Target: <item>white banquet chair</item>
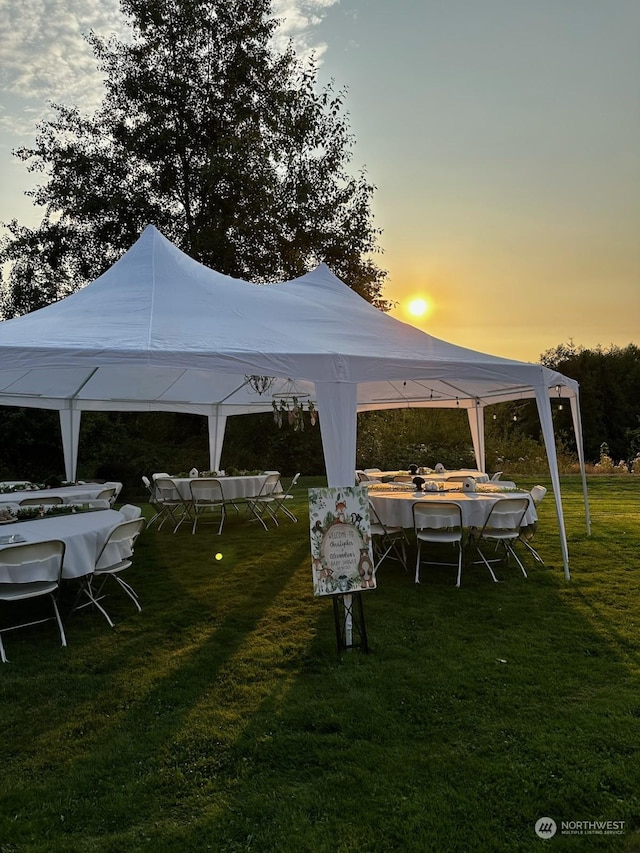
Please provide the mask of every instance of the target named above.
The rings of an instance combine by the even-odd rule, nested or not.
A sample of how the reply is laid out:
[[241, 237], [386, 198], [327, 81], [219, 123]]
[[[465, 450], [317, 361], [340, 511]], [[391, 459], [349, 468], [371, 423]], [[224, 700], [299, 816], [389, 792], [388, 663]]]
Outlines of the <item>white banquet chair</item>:
[[3, 633], [53, 620], [57, 622], [62, 648], [67, 645], [65, 634], [57, 603], [65, 550], [64, 542], [55, 540], [36, 543], [16, 544], [0, 548], [0, 601], [15, 610], [18, 603], [46, 596], [51, 602], [54, 615], [11, 624], [0, 629], [0, 658], [3, 664], [8, 662], [3, 642]]
[[102, 490], [96, 495], [96, 500], [105, 500], [109, 502], [110, 506], [114, 505], [119, 490], [115, 487], [109, 487]]
[[195, 534], [199, 518], [208, 510], [212, 512], [219, 511], [220, 517], [218, 535], [221, 535], [226, 516], [226, 507], [222, 484], [218, 478], [193, 478], [189, 482], [193, 515], [192, 534]]
[[24, 498], [19, 503], [20, 507], [37, 506], [50, 506], [63, 504], [63, 498], [57, 495], [52, 495], [50, 496], [43, 496], [36, 498]]
[[[519, 540], [532, 555], [537, 562], [544, 566], [544, 561], [535, 548], [531, 545], [531, 541], [534, 537], [537, 529], [537, 520], [531, 523], [523, 525], [520, 531]], [[530, 492], [530, 498], [536, 508], [547, 494], [547, 489], [541, 485], [535, 485]]]
[[499, 499], [494, 503], [482, 528], [474, 533], [474, 537], [479, 556], [488, 569], [494, 581], [499, 582], [490, 563], [495, 562], [502, 558], [487, 559], [482, 549], [482, 543], [492, 543], [498, 549], [502, 546], [503, 556], [508, 562], [512, 556], [520, 568], [524, 577], [528, 577], [525, 568], [514, 549], [514, 544], [519, 538], [525, 515], [529, 507], [529, 497]]
[[149, 527], [164, 515], [164, 509], [159, 501], [157, 500], [155, 492], [155, 486], [146, 475], [142, 475], [141, 479], [148, 493], [148, 497], [147, 499], [154, 513], [147, 523], [147, 527]]
[[[461, 508], [457, 503], [441, 501], [435, 502], [419, 501], [414, 503], [412, 508], [417, 547], [417, 554], [415, 576], [415, 583], [420, 584], [420, 566], [422, 561], [431, 565], [450, 566], [457, 566], [456, 587], [460, 587], [461, 583], [463, 559], [463, 533]], [[451, 545], [458, 548], [458, 558], [456, 563], [447, 562], [431, 559], [422, 559], [422, 544], [439, 545]]]
[[124, 504], [119, 509], [120, 513], [124, 516], [125, 520], [133, 520], [142, 517], [142, 511], [141, 507], [135, 505], [129, 504]]
[[170, 520], [174, 525], [173, 533], [175, 533], [184, 521], [192, 522], [191, 507], [189, 503], [181, 495], [172, 478], [154, 475], [154, 489], [155, 499], [162, 508], [163, 512], [163, 516], [158, 526], [159, 531], [166, 521]]
[[286, 505], [286, 500], [293, 500], [292, 490], [296, 486], [301, 474], [298, 471], [291, 480], [286, 490], [284, 490], [279, 479], [277, 488], [272, 493], [274, 500], [274, 505], [272, 508], [274, 514], [282, 513], [287, 517], [294, 522], [298, 521], [297, 517], [292, 513]]
[[101, 602], [104, 598], [103, 589], [108, 580], [112, 578], [131, 600], [140, 613], [142, 609], [137, 594], [130, 584], [121, 577], [122, 572], [131, 566], [135, 543], [145, 525], [145, 519], [141, 517], [136, 519], [128, 520], [119, 523], [111, 530], [95, 562], [94, 569], [81, 578], [80, 598], [84, 595], [88, 599], [84, 605], [76, 605], [73, 609], [92, 604], [102, 613], [110, 626], [115, 627], [111, 617]]
[[275, 502], [274, 492], [277, 491], [280, 480], [280, 472], [274, 472], [267, 475], [258, 494], [247, 498], [247, 504], [249, 509], [257, 520], [261, 522], [264, 528], [268, 529], [264, 516], [267, 515], [272, 518], [276, 525], [278, 525], [278, 521], [272, 506]]
[[388, 526], [383, 523], [370, 499], [369, 503], [370, 531], [374, 560], [374, 574], [386, 558], [397, 560], [407, 571], [407, 547], [409, 543], [405, 530], [399, 526]]

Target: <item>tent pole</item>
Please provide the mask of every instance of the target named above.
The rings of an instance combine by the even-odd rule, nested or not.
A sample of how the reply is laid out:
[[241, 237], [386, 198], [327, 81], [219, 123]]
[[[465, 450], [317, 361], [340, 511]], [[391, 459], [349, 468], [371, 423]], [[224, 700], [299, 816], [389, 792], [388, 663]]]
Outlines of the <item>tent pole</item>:
[[477, 470], [486, 472], [485, 430], [484, 417], [484, 408], [480, 403], [480, 401], [476, 399], [473, 406], [467, 409], [468, 420], [471, 433]]
[[548, 392], [541, 375], [541, 380], [534, 388], [536, 401], [548, 460], [555, 501], [560, 536], [565, 578], [570, 579], [568, 547], [561, 498], [559, 474], [550, 401]]
[[576, 443], [582, 483], [586, 522], [587, 535], [591, 535], [591, 522], [587, 488], [583, 441], [583, 436], [578, 396], [576, 394], [570, 397], [570, 404], [574, 433]]
[[[328, 483], [328, 487], [353, 487], [355, 480], [357, 429], [357, 384], [342, 382], [315, 382], [317, 398], [320, 428]], [[353, 640], [353, 628], [351, 604], [351, 596], [345, 596], [344, 606], [342, 612], [344, 641], [347, 647], [351, 647]]]
[[72, 404], [66, 408], [59, 410], [59, 414], [64, 458], [65, 474], [67, 481], [72, 482], [76, 479], [80, 428], [81, 418], [81, 411], [74, 408]]
[[215, 406], [215, 414], [208, 415], [209, 454], [209, 470], [214, 471], [219, 471], [222, 449], [225, 435], [227, 416], [221, 412], [220, 406]]

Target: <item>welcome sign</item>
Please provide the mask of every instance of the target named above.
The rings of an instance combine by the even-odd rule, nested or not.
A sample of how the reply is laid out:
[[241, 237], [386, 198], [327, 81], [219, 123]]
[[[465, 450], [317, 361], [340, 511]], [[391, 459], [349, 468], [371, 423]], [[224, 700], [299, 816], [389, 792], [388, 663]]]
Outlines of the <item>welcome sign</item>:
[[364, 486], [315, 489], [309, 489], [310, 535], [314, 594], [318, 596], [347, 594], [377, 587], [371, 542], [368, 489]]

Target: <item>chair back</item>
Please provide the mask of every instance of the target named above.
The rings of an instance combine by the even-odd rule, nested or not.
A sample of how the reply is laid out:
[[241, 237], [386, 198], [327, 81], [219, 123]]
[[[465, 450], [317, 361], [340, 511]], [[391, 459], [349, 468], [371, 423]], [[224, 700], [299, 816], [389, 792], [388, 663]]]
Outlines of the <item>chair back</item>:
[[501, 477], [503, 472], [502, 471], [498, 471], [493, 474], [491, 478], [491, 482], [495, 482], [499, 481]]
[[224, 500], [222, 482], [217, 478], [192, 478], [189, 483], [191, 493], [191, 497], [194, 503], [201, 502], [221, 502]]
[[280, 481], [280, 472], [275, 472], [267, 475], [267, 476], [258, 494], [258, 497], [267, 497], [273, 494], [274, 491], [277, 491], [278, 485]]
[[529, 497], [521, 498], [508, 498], [497, 500], [492, 506], [484, 526], [483, 532], [492, 530], [511, 531], [518, 534], [522, 525], [525, 515], [529, 507]]
[[379, 516], [371, 499], [369, 499], [370, 531], [371, 535], [380, 535], [386, 533], [386, 528]]
[[474, 480], [475, 482], [475, 477], [472, 475], [446, 475], [446, 482], [464, 482], [470, 480]]
[[412, 506], [414, 525], [414, 530], [417, 532], [432, 529], [459, 529], [462, 536], [462, 512], [460, 507], [457, 503], [437, 500], [438, 501], [417, 501]]
[[145, 525], [145, 519], [141, 517], [136, 519], [128, 520], [119, 523], [112, 528], [96, 560], [96, 568], [103, 568], [107, 565], [113, 565], [133, 555], [135, 542]]
[[292, 479], [287, 488], [286, 491], [283, 490], [281, 484], [276, 494], [278, 498], [285, 499], [291, 496], [292, 489], [295, 487], [302, 473], [297, 472]]
[[59, 505], [63, 504], [63, 498], [57, 495], [53, 495], [49, 496], [45, 496], [36, 498], [25, 498], [20, 501], [20, 506], [29, 506], [52, 505]]
[[138, 518], [142, 516], [142, 511], [141, 507], [134, 505], [126, 504], [120, 507], [120, 511], [126, 520], [133, 520]]
[[112, 487], [101, 490], [96, 496], [96, 500], [107, 500], [111, 505], [115, 501], [117, 490], [115, 487]]
[[141, 478], [145, 488], [150, 492], [148, 493], [152, 493], [152, 487], [151, 482], [147, 476], [143, 474]]
[[65, 549], [65, 543], [56, 539], [43, 542], [12, 545], [0, 548], [0, 584], [17, 584], [39, 582], [60, 582]]
[[370, 532], [372, 536], [388, 535], [391, 532], [396, 532], [401, 531], [401, 528], [393, 527], [384, 523], [378, 513], [372, 500], [370, 498], [369, 501]]
[[540, 485], [535, 485], [531, 490], [530, 495], [532, 500], [535, 505], [539, 504], [545, 496], [547, 492], [547, 490], [544, 486]]
[[358, 483], [369, 482], [373, 479], [367, 475], [363, 470], [356, 470], [355, 475], [356, 473], [356, 479]]
[[156, 499], [163, 501], [180, 501], [181, 497], [176, 485], [172, 479], [164, 476], [158, 476], [154, 478], [155, 494]]

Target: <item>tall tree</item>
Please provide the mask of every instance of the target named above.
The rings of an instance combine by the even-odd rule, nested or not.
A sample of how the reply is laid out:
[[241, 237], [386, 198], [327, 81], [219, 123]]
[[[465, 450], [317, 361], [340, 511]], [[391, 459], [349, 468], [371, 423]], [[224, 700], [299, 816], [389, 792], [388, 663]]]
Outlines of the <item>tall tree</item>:
[[382, 308], [390, 307], [381, 294], [386, 274], [373, 260], [380, 231], [373, 226], [370, 205], [374, 189], [363, 172], [349, 173], [354, 141], [344, 113], [344, 93], [331, 84], [319, 90], [315, 62], [300, 63], [291, 47], [278, 53], [271, 39], [279, 23], [273, 18], [269, 0], [121, 0], [121, 9], [131, 29], [131, 40], [105, 39], [92, 32], [88, 37], [104, 79], [105, 95], [94, 115], [83, 115], [75, 106], [54, 105], [54, 117], [38, 125], [35, 145], [15, 151], [31, 172], [42, 173], [46, 179], [30, 194], [44, 212], [40, 226], [32, 230], [12, 220], [0, 249], [0, 261], [7, 262], [0, 309], [5, 317], [16, 316], [60, 298], [103, 272], [134, 242], [146, 224], [152, 223], [191, 256], [226, 274], [265, 282], [298, 276], [323, 260], [360, 295]]

